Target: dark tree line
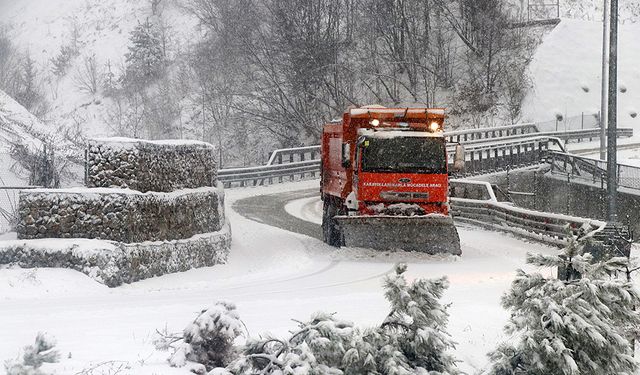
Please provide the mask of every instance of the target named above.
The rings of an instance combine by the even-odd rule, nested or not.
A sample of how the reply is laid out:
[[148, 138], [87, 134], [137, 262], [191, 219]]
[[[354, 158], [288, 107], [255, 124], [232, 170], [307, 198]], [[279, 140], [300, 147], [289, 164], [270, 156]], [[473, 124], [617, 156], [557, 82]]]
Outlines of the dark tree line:
[[338, 116], [350, 105], [380, 104], [390, 106], [411, 105], [446, 106], [460, 121], [473, 121], [472, 125], [479, 126], [483, 118], [503, 113], [505, 122], [517, 120], [520, 104], [526, 89], [524, 70], [528, 57], [525, 34], [520, 30], [512, 29], [501, 0], [237, 0], [188, 0], [188, 9], [200, 20], [207, 37], [197, 46], [192, 63], [198, 73], [204, 113], [208, 113], [213, 124], [233, 118], [258, 123], [285, 146], [316, 142], [322, 123]]
[[[340, 116], [347, 107], [365, 105], [446, 107], [450, 116], [449, 127], [498, 125], [518, 121], [521, 103], [528, 88], [525, 69], [531, 54], [532, 38], [525, 30], [512, 27], [502, 0], [181, 0], [187, 12], [199, 20], [201, 35], [195, 35], [189, 46], [180, 44], [163, 13], [163, 0], [150, 0], [150, 17], [141, 20], [131, 33], [127, 52], [121, 61], [101, 61], [93, 51], [81, 53], [77, 26], [72, 30], [70, 39], [50, 62], [54, 83], [70, 74], [78, 90], [87, 94], [106, 96], [104, 121], [116, 135], [149, 138], [197, 138], [218, 145], [220, 166], [262, 163], [269, 151], [275, 148], [317, 143], [322, 123]], [[31, 59], [0, 36], [0, 88], [37, 114], [46, 108], [39, 71]]]

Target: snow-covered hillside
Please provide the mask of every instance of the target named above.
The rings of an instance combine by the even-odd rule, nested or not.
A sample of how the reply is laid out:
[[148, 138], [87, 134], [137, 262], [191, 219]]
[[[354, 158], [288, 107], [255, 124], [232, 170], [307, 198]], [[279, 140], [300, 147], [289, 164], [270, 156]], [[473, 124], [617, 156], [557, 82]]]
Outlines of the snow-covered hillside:
[[[170, 31], [172, 40], [169, 46], [181, 45], [184, 40], [193, 39], [196, 22], [187, 16], [171, 1], [165, 1], [162, 8], [157, 12], [162, 16], [153, 16], [150, 1], [118, 0], [107, 1], [93, 0], [74, 1], [64, 0], [0, 0], [0, 23], [6, 28], [11, 39], [18, 48], [29, 51], [30, 57], [36, 61], [38, 69], [45, 78], [42, 84], [51, 104], [51, 110], [46, 121], [70, 127], [81, 124], [85, 134], [91, 136], [107, 136], [114, 133], [107, 119], [107, 109], [108, 99], [104, 99], [100, 94], [92, 95], [79, 89], [74, 77], [82, 66], [85, 57], [95, 56], [98, 68], [103, 71], [109, 63], [115, 74], [119, 74], [125, 60], [130, 33], [138, 23], [144, 22], [147, 18], [160, 17]], [[78, 55], [71, 60], [66, 75], [59, 77], [51, 73], [53, 66], [51, 60], [60, 54], [61, 48], [73, 43], [78, 47]], [[174, 52], [169, 48], [168, 53]]]
[[8, 153], [10, 149], [11, 144], [18, 143], [26, 145], [32, 148], [40, 148], [42, 143], [41, 139], [50, 133], [55, 133], [57, 129], [52, 129], [34, 116], [18, 103], [0, 90], [0, 153]]
[[[146, 18], [158, 19], [167, 26], [169, 37], [168, 53], [175, 55], [202, 35], [196, 19], [183, 10], [183, 0], [164, 0], [161, 8], [153, 15], [150, 1], [116, 0], [106, 2], [98, 0], [0, 0], [0, 23], [6, 27], [11, 38], [20, 49], [27, 50], [47, 77], [43, 85], [51, 105], [48, 122], [72, 128], [79, 127], [88, 136], [111, 136], [117, 131], [109, 118], [111, 100], [100, 93], [90, 94], [79, 89], [74, 79], [75, 72], [81, 68], [85, 57], [94, 55], [101, 70], [109, 63], [118, 75], [123, 68], [131, 30]], [[560, 3], [560, 13], [565, 19], [547, 35], [535, 54], [529, 70], [533, 88], [526, 97], [522, 111], [522, 121], [550, 121], [560, 114], [566, 117], [578, 116], [582, 113], [594, 114], [599, 111], [601, 34], [601, 2], [594, 0], [568, 0]], [[639, 120], [633, 117], [639, 109], [634, 99], [640, 97], [640, 74], [634, 71], [640, 43], [635, 37], [640, 31], [640, 26], [633, 23], [640, 13], [640, 0], [621, 3], [620, 58], [620, 84], [626, 91], [620, 95], [620, 125], [633, 127]], [[78, 46], [78, 56], [73, 59], [66, 75], [59, 77], [51, 73], [53, 59], [60, 54], [61, 48], [73, 42]], [[526, 2], [515, 0], [510, 3], [515, 10], [526, 15]]]
[[[522, 112], [524, 121], [548, 121], [560, 114], [565, 118], [596, 113], [600, 110], [602, 37], [602, 23], [593, 21], [563, 19], [559, 25], [546, 36], [536, 52], [533, 60], [529, 67], [529, 73], [534, 87], [526, 97]], [[637, 62], [640, 58], [640, 24], [624, 24], [619, 29], [619, 56], [618, 75], [619, 79], [618, 114], [620, 126], [630, 126], [640, 130], [640, 118], [636, 117], [640, 109], [640, 73]]]

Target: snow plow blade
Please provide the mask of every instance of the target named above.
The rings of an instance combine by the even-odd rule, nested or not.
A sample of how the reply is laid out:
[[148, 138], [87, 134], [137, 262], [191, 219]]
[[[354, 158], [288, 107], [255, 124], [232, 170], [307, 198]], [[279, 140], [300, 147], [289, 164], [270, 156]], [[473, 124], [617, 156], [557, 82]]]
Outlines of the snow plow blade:
[[458, 233], [450, 216], [436, 215], [427, 215], [423, 216], [335, 216], [341, 228], [346, 246], [370, 248], [378, 250], [397, 250], [421, 252], [431, 254], [444, 254], [461, 255], [461, 248]]

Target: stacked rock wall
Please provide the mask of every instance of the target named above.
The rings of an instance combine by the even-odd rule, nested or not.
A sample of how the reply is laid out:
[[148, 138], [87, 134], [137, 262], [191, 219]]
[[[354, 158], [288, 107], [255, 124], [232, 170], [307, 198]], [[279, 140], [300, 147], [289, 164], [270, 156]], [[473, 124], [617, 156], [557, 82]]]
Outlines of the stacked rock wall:
[[186, 189], [173, 193], [138, 192], [126, 189], [109, 189], [27, 190], [20, 193], [19, 209], [20, 223], [17, 227], [19, 239], [52, 238], [82, 238], [103, 239], [129, 243], [135, 242], [185, 239], [201, 233], [215, 232], [221, 229], [225, 218], [219, 216], [223, 211], [223, 190], [214, 188]]
[[23, 190], [20, 195], [18, 234], [20, 240], [0, 243], [0, 264], [16, 264], [23, 267], [64, 267], [78, 270], [110, 286], [197, 267], [208, 266], [225, 262], [230, 248], [231, 232], [224, 213], [224, 191], [216, 179], [215, 149], [210, 144], [187, 141], [145, 141], [116, 138], [90, 141], [87, 150], [86, 181], [89, 188]]
[[185, 240], [134, 243], [128, 244], [119, 242], [83, 239], [65, 240], [58, 243], [54, 240], [45, 239], [35, 240], [16, 240], [3, 242], [0, 248], [0, 264], [11, 264], [26, 268], [41, 267], [57, 267], [73, 269], [84, 273], [107, 286], [112, 287], [170, 273], [186, 271], [193, 268], [212, 266], [226, 262], [231, 242], [231, 234], [228, 222], [221, 231], [198, 235]]
[[171, 192], [176, 190], [209, 186], [215, 186], [217, 171], [215, 159], [215, 150], [210, 144], [194, 141], [148, 141], [124, 138], [109, 138], [89, 141], [86, 158], [87, 177], [86, 181], [87, 187], [114, 187], [127, 188], [143, 192], [151, 191], [162, 192]]

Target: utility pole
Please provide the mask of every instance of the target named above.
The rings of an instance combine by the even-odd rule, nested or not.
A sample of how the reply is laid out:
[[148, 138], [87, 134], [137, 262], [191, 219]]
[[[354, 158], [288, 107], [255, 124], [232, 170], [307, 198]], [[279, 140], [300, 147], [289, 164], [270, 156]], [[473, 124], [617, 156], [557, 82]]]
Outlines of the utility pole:
[[608, 114], [607, 108], [608, 102], [608, 79], [609, 39], [609, 3], [607, 0], [603, 0], [603, 26], [602, 59], [602, 73], [601, 96], [601, 107], [599, 119], [600, 121], [600, 160], [606, 160], [606, 147], [607, 149], [606, 134]]
[[610, 224], [617, 222], [617, 209], [616, 205], [617, 193], [617, 95], [617, 49], [618, 45], [617, 41], [618, 33], [618, 0], [611, 0], [610, 19], [609, 58], [608, 116], [607, 139], [607, 195], [608, 199], [607, 220]]

